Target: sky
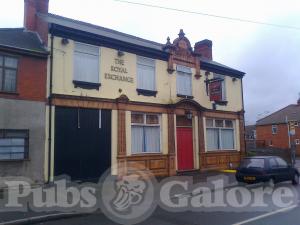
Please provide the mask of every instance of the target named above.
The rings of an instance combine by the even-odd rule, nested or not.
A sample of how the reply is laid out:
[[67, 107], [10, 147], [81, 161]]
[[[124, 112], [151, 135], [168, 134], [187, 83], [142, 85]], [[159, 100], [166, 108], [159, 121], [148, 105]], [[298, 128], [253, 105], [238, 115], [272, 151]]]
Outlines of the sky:
[[[243, 82], [246, 117], [246, 124], [253, 124], [256, 120], [290, 104], [295, 104], [299, 96], [300, 90], [300, 4], [298, 0], [225, 0], [186, 0], [182, 1], [176, 0], [127, 0], [129, 1], [209, 14], [227, 17], [231, 17], [254, 21], [296, 27], [294, 29], [270, 26], [236, 21], [213, 17], [136, 5], [114, 0], [49, 0], [49, 12], [63, 16], [91, 23], [161, 43], [165, 43], [168, 36], [173, 40], [177, 37], [179, 30], [183, 29], [191, 44], [204, 39], [209, 39], [213, 41], [213, 60], [242, 71], [246, 73]], [[23, 0], [9, 0], [2, 4], [0, 10], [0, 27], [23, 27]]]

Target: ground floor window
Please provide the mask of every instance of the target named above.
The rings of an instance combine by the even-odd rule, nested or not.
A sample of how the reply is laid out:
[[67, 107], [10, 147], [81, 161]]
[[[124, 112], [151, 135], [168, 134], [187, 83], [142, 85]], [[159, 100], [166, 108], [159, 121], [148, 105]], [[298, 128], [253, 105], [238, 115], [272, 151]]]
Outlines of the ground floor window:
[[152, 114], [136, 113], [133, 112], [131, 115], [131, 150], [133, 154], [140, 153], [157, 153], [161, 152], [160, 143], [161, 132], [160, 131], [160, 115], [156, 114]]
[[207, 120], [206, 118], [206, 138], [207, 150], [231, 150], [235, 149], [235, 143], [234, 139], [235, 135], [234, 121], [233, 120], [229, 120], [217, 119], [208, 118]]
[[0, 160], [18, 160], [27, 159], [28, 157], [29, 132], [28, 130], [6, 130], [0, 129]]

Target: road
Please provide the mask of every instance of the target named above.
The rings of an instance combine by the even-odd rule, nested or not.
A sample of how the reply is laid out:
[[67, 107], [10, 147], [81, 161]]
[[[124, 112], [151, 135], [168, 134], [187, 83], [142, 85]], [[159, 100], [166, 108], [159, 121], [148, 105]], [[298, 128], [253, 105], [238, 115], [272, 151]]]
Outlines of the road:
[[[250, 212], [233, 212], [234, 211], [226, 212], [215, 211], [207, 212], [193, 212], [189, 211], [181, 212], [169, 212], [160, 208], [157, 208], [151, 217], [140, 223], [140, 225], [245, 225], [296, 225], [300, 224], [300, 207], [297, 203], [285, 208], [277, 208], [267, 212], [257, 212], [254, 207]], [[40, 224], [47, 225], [61, 225], [65, 224], [72, 225], [114, 225], [118, 224], [109, 219], [103, 214], [99, 212], [86, 216], [45, 222]], [[300, 189], [300, 185], [296, 189], [299, 197]], [[285, 187], [293, 187], [289, 184], [284, 184]]]

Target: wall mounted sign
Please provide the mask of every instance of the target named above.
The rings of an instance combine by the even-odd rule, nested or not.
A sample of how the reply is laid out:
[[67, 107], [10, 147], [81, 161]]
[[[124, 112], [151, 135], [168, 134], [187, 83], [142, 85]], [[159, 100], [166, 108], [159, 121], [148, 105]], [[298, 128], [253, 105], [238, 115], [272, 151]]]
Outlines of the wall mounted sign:
[[133, 83], [134, 81], [132, 77], [126, 75], [128, 74], [127, 69], [125, 65], [125, 61], [122, 59], [115, 58], [114, 60], [114, 64], [110, 66], [110, 71], [111, 72], [103, 74], [105, 75], [105, 79], [107, 79], [119, 81]]
[[222, 99], [222, 81], [220, 80], [216, 80], [214, 81], [210, 81], [209, 84], [209, 89], [210, 101], [221, 101]]

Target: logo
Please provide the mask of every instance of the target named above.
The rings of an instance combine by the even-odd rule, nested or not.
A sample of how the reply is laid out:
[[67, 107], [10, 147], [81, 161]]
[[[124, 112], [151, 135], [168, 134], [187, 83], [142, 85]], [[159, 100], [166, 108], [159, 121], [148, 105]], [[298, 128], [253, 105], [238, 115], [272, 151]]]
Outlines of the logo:
[[155, 186], [157, 182], [154, 176], [147, 171], [138, 171], [130, 170], [130, 168], [127, 168], [128, 171], [135, 171], [125, 176], [120, 177], [111, 175], [111, 171], [108, 171], [101, 177], [100, 182], [101, 189], [99, 194], [100, 206], [103, 213], [108, 217], [115, 222], [122, 224], [135, 224], [143, 221], [149, 217], [155, 209], [157, 204], [155, 198]]

